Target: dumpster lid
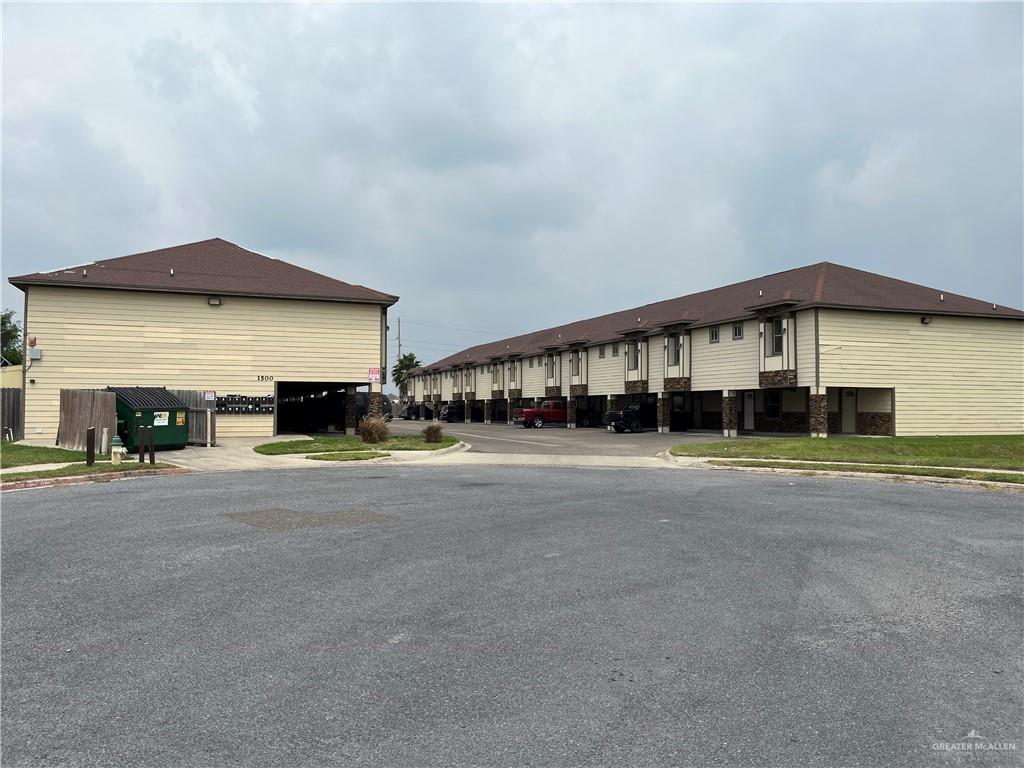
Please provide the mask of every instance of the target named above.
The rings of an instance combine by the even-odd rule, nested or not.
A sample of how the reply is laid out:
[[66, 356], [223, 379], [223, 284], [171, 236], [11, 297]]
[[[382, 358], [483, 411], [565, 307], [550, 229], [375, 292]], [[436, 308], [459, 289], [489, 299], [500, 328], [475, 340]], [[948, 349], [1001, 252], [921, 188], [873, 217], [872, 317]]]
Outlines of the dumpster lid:
[[114, 392], [117, 398], [134, 408], [166, 408], [183, 409], [187, 407], [179, 398], [163, 387], [107, 387], [107, 391]]

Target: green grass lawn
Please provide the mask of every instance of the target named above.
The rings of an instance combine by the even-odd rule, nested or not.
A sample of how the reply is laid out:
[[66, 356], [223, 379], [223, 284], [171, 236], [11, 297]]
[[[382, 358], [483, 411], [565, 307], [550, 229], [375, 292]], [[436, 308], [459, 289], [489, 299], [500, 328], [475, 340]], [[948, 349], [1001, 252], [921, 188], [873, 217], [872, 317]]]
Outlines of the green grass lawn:
[[5, 484], [13, 481], [43, 478], [53, 478], [87, 476], [99, 476], [119, 472], [129, 472], [150, 469], [161, 469], [172, 468], [174, 465], [159, 462], [154, 465], [128, 461], [117, 466], [109, 463], [96, 464], [90, 467], [82, 464], [56, 469], [7, 473], [0, 476], [0, 481]]
[[54, 447], [34, 446], [19, 443], [3, 442], [0, 446], [0, 468], [5, 468], [37, 464], [81, 461], [85, 461], [85, 452], [68, 450]]
[[891, 466], [866, 464], [825, 463], [812, 465], [783, 461], [711, 460], [711, 464], [723, 466], [776, 468], [812, 471], [818, 470], [909, 475], [931, 477], [966, 479], [1020, 484], [1024, 484], [1024, 473], [1009, 472], [1003, 473], [958, 469], [933, 469], [911, 466]]
[[1024, 470], [1024, 435], [1008, 436], [899, 437], [891, 438], [836, 437], [822, 438], [738, 439], [702, 444], [675, 445], [671, 450], [672, 455], [732, 458], [756, 458], [899, 465], [924, 465]]
[[390, 454], [378, 451], [350, 451], [346, 452], [342, 452], [320, 453], [306, 456], [306, 458], [315, 460], [328, 461], [339, 461], [343, 462], [352, 461], [360, 461], [390, 456]]
[[458, 442], [456, 438], [444, 435], [439, 443], [426, 443], [422, 435], [401, 435], [391, 437], [382, 443], [374, 444], [363, 443], [359, 436], [320, 436], [312, 439], [284, 441], [263, 444], [253, 448], [256, 452], [267, 455], [330, 453], [375, 450], [391, 451], [398, 450], [418, 450], [423, 451], [436, 450], [452, 446]]

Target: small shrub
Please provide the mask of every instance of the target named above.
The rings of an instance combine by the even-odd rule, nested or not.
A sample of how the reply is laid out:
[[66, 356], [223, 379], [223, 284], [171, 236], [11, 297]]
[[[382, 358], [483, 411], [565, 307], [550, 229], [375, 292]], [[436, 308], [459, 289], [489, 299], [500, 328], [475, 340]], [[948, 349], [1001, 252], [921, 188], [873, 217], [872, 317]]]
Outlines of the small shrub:
[[384, 442], [388, 438], [389, 430], [387, 423], [383, 417], [376, 415], [367, 415], [360, 423], [360, 434], [363, 442], [373, 444]]
[[432, 423], [427, 426], [423, 431], [424, 441], [427, 443], [438, 443], [442, 442], [443, 432], [442, 428], [440, 424]]

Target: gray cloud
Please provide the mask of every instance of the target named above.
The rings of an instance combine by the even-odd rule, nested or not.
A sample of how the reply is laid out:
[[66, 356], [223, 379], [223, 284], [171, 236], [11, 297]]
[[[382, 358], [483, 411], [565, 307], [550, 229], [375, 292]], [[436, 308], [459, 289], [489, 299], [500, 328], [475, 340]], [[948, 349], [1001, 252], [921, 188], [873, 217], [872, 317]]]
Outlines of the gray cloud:
[[[403, 295], [396, 311], [421, 358], [432, 359], [487, 335], [438, 329], [434, 325], [515, 333], [827, 258], [1019, 307], [1023, 298], [1021, 5], [698, 6], [234, 5], [13, 5], [4, 10], [3, 276], [217, 235], [335, 276]], [[5, 285], [5, 305], [20, 306], [20, 294]]]

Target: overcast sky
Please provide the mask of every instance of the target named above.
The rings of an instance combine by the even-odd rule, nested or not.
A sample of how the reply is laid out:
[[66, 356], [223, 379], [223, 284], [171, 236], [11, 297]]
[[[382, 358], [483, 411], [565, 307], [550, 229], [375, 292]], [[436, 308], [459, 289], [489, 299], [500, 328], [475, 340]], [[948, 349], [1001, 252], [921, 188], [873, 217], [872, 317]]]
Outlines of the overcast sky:
[[219, 236], [251, 249], [403, 297], [391, 315], [402, 318], [404, 347], [428, 362], [468, 345], [827, 259], [1018, 307], [1022, 299], [1022, 5], [471, 5], [163, 5], [3, 5], [3, 300], [21, 311], [21, 293], [5, 283], [8, 276]]

